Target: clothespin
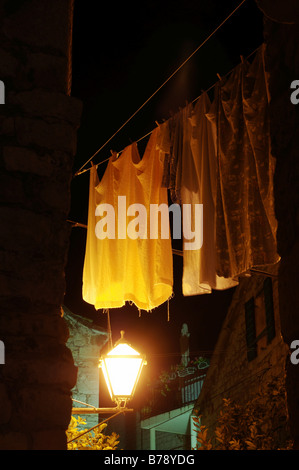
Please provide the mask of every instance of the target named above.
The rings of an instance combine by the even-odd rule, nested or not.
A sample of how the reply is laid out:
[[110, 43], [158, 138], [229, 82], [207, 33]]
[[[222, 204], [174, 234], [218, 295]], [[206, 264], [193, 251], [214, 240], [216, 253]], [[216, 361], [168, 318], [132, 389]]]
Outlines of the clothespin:
[[242, 64], [244, 64], [244, 58], [241, 54], [240, 57]]
[[114, 157], [116, 160], [118, 158], [119, 154], [118, 152], [111, 150], [110, 149], [111, 157]]
[[222, 78], [218, 72], [217, 74], [217, 78], [218, 77], [220, 81]]
[[156, 125], [159, 127], [160, 124], [159, 123], [156, 119], [155, 121]]

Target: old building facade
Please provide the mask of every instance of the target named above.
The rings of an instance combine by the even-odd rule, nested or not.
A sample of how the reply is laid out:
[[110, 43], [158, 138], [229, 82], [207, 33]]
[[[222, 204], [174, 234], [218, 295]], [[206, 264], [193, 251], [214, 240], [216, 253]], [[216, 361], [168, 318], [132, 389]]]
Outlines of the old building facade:
[[214, 445], [218, 445], [214, 433], [224, 404], [223, 399], [229, 399], [238, 405], [243, 406], [258, 395], [261, 389], [276, 378], [284, 378], [286, 362], [288, 358], [288, 346], [284, 343], [281, 333], [279, 306], [278, 273], [278, 266], [267, 267], [267, 274], [252, 272], [251, 277], [240, 277], [240, 284], [236, 289], [227, 315], [221, 330], [205, 380], [195, 408], [201, 417], [201, 424], [208, 428], [208, 434]]
[[[292, 91], [290, 87], [292, 80], [299, 80], [299, 21], [298, 2], [294, 0], [288, 0], [284, 2], [268, 0], [256, 0], [258, 6], [264, 14], [264, 38], [266, 45], [266, 68], [269, 78], [270, 103], [269, 108], [272, 153], [276, 160], [276, 167], [274, 181], [275, 212], [278, 223], [277, 239], [278, 249], [281, 259], [278, 278], [281, 328], [283, 339], [287, 346], [299, 338], [299, 322], [298, 315], [299, 295], [297, 269], [299, 261], [299, 198], [299, 169], [298, 146], [299, 106], [292, 103], [290, 97]], [[293, 364], [289, 359], [286, 363], [286, 388], [291, 430], [295, 448], [299, 450], [299, 400], [297, 391], [299, 386], [299, 377], [298, 366]]]
[[[100, 407], [100, 402], [99, 397], [100, 393], [99, 386], [100, 377], [99, 361], [102, 349], [108, 340], [108, 334], [106, 330], [96, 325], [90, 320], [85, 318], [70, 311], [67, 307], [63, 306], [64, 318], [67, 324], [69, 331], [69, 337], [66, 345], [71, 350], [75, 365], [78, 369], [77, 379], [76, 384], [72, 390], [73, 408], [84, 408], [87, 404], [96, 407]], [[80, 415], [86, 422], [86, 426], [88, 429], [94, 426], [99, 422], [99, 418], [97, 414], [81, 415]]]

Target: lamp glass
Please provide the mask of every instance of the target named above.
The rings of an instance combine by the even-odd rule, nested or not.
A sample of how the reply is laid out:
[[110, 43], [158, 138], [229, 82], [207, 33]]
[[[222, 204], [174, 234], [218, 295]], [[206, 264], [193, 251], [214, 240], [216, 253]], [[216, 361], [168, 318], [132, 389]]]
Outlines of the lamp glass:
[[133, 394], [142, 368], [144, 361], [142, 356], [127, 343], [120, 343], [106, 355], [103, 361], [103, 371], [110, 395], [112, 399], [130, 398]]

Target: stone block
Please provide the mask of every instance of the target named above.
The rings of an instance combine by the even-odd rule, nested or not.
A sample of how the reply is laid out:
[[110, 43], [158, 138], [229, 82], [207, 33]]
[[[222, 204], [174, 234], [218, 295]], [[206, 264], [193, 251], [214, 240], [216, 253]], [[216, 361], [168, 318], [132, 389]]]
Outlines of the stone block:
[[99, 358], [100, 354], [100, 349], [96, 346], [85, 346], [79, 350], [79, 356], [80, 358], [91, 359], [95, 359]]
[[49, 388], [42, 388], [37, 385], [33, 387], [26, 387], [19, 389], [16, 393], [16, 397], [18, 402], [18, 406], [16, 410], [14, 410], [14, 425], [22, 428], [26, 427], [29, 432], [31, 429], [40, 430], [45, 429], [45, 425], [47, 425], [48, 429], [59, 428], [67, 429], [71, 413], [72, 401], [69, 395]]
[[[34, 213], [30, 211], [17, 208], [13, 210], [8, 207], [2, 207], [0, 210], [1, 230], [0, 235], [0, 245], [12, 250], [23, 247], [26, 239], [29, 239], [31, 243], [45, 245], [45, 241], [48, 240], [51, 235], [51, 220], [49, 217]], [[35, 230], [37, 226], [40, 230]], [[12, 243], [7, 243], [9, 239]]]
[[56, 121], [54, 122], [47, 122], [40, 119], [24, 118], [16, 117], [16, 134], [18, 142], [21, 146], [37, 146], [45, 149], [65, 151], [73, 155], [75, 154], [77, 145], [77, 138], [76, 133], [72, 126], [65, 122]]
[[14, 120], [12, 117], [0, 116], [0, 135], [3, 136], [13, 136], [14, 134]]
[[70, 190], [68, 181], [61, 181], [57, 182], [54, 180], [47, 182], [44, 186], [41, 191], [41, 198], [45, 203], [48, 206], [52, 209], [55, 209], [64, 213], [68, 214], [70, 207]]
[[64, 294], [64, 290], [63, 286], [65, 281], [62, 269], [52, 272], [45, 267], [44, 271], [40, 271], [41, 268], [40, 263], [36, 263], [37, 269], [35, 270], [30, 264], [23, 266], [18, 271], [18, 278], [14, 278], [13, 275], [15, 272], [6, 262], [6, 266], [1, 267], [2, 269], [6, 268], [6, 272], [0, 274], [0, 280], [1, 284], [0, 289], [0, 295], [6, 295], [27, 296], [32, 301], [45, 301], [50, 298], [53, 302], [60, 303], [59, 301], [62, 301]]
[[[7, 389], [3, 383], [0, 383], [0, 404], [4, 404], [5, 402], [5, 406], [0, 406], [0, 426], [4, 424], [8, 423], [9, 420], [11, 416], [12, 409], [12, 405], [8, 395]], [[1, 447], [1, 442], [0, 444], [0, 449]]]
[[66, 433], [60, 429], [53, 429], [51, 430], [42, 430], [38, 432], [32, 433], [32, 447], [30, 450], [67, 450], [67, 440]]
[[60, 317], [59, 314], [55, 314], [54, 309], [52, 314], [46, 312], [46, 308], [44, 314], [39, 313], [35, 314], [31, 311], [34, 310], [34, 306], [30, 312], [23, 311], [19, 312], [12, 307], [10, 309], [0, 306], [1, 315], [0, 316], [0, 325], [1, 337], [15, 335], [48, 337], [51, 338], [56, 338], [62, 345], [67, 340], [68, 334], [67, 326], [63, 318]]
[[[40, 257], [41, 260], [48, 258], [49, 263], [59, 262], [62, 267], [65, 262], [64, 255], [69, 242], [67, 226], [64, 216], [61, 220], [56, 220], [52, 217], [46, 214], [41, 214], [35, 213], [29, 210], [16, 207], [12, 208], [6, 207], [0, 207], [0, 218], [1, 222], [0, 241], [0, 246], [4, 246], [7, 251], [22, 253], [27, 251], [27, 256], [33, 256]], [[61, 257], [63, 252], [63, 258]]]
[[5, 81], [6, 78], [12, 78], [16, 76], [17, 68], [19, 67], [19, 63], [12, 53], [2, 48], [0, 48], [0, 73], [1, 79]]
[[27, 198], [24, 190], [24, 186], [22, 181], [16, 176], [18, 175], [9, 174], [2, 172], [0, 175], [0, 200], [2, 204], [9, 200], [11, 205], [24, 206]]
[[13, 431], [9, 432], [5, 432], [7, 433], [0, 432], [0, 450], [29, 450], [29, 440], [28, 435], [22, 432], [16, 432]]
[[[29, 385], [40, 385], [68, 390], [70, 390], [75, 386], [77, 378], [77, 367], [74, 365], [70, 351], [68, 349], [68, 357], [66, 357], [67, 348], [60, 346], [61, 356], [57, 358], [57, 347], [55, 355], [53, 352], [53, 346], [50, 346], [45, 336], [42, 340], [48, 349], [47, 354], [40, 351], [38, 347], [34, 347], [34, 338], [25, 338], [22, 342], [20, 338], [18, 343], [15, 339], [13, 346], [6, 338], [5, 343], [9, 352], [6, 359], [5, 365], [2, 366], [2, 372], [4, 380], [14, 381]], [[29, 342], [32, 346], [30, 351]]]
[[76, 385], [79, 393], [84, 395], [86, 396], [97, 392], [98, 394], [99, 386], [99, 369], [97, 369], [97, 365], [94, 365], [95, 373], [93, 374], [85, 374], [80, 369]]
[[49, 158], [53, 167], [56, 171], [55, 176], [57, 180], [61, 179], [65, 180], [65, 179], [70, 177], [72, 172], [73, 160], [72, 156], [71, 158], [69, 154], [69, 153], [58, 150], [54, 150], [49, 153]]
[[41, 157], [35, 152], [27, 148], [21, 147], [8, 146], [3, 148], [3, 158], [5, 166], [8, 171], [13, 171], [18, 172], [35, 174], [41, 176], [49, 176], [53, 173], [53, 168], [49, 160]]
[[59, 119], [68, 122], [77, 128], [80, 122], [82, 110], [82, 102], [76, 98], [67, 96], [62, 93], [57, 93], [39, 89], [35, 89], [30, 91], [25, 91], [17, 93], [13, 92], [7, 94], [6, 100], [8, 104], [17, 105], [27, 114], [33, 117], [50, 117]]
[[5, 20], [4, 18], [2, 29], [7, 38], [31, 46], [38, 47], [44, 50], [48, 50], [67, 57], [69, 52], [71, 25], [71, 1], [51, 0], [51, 2], [44, 0], [32, 0], [29, 2], [6, 2], [5, 9], [7, 13]]
[[[62, 93], [67, 93], [67, 89], [68, 61], [66, 57], [57, 56], [40, 52], [35, 52], [33, 53], [27, 53], [27, 60], [26, 64], [23, 68], [23, 75], [34, 84], [35, 87], [52, 91], [56, 91]], [[18, 84], [18, 89], [25, 89], [22, 84]]]

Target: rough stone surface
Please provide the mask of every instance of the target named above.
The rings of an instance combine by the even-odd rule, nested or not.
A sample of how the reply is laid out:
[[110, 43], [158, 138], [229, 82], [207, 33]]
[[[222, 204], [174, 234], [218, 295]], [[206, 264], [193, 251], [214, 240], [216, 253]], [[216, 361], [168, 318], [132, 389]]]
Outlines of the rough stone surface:
[[[298, 309], [299, 301], [298, 278], [299, 246], [299, 157], [298, 145], [299, 106], [291, 103], [290, 98], [290, 86], [292, 81], [299, 79], [299, 22], [298, 14], [292, 18], [298, 24], [283, 24], [267, 19], [265, 23], [266, 57], [266, 67], [269, 74], [269, 86], [271, 98], [270, 105], [270, 113], [272, 152], [276, 160], [276, 170], [274, 183], [275, 207], [278, 224], [278, 250], [282, 258], [279, 273], [279, 289], [282, 336], [288, 347], [294, 339], [299, 340], [299, 326]], [[298, 367], [287, 361], [286, 372], [287, 396], [291, 430], [295, 445], [295, 449], [299, 449], [299, 400], [298, 396], [299, 380], [299, 374]], [[280, 10], [284, 12], [284, 5], [298, 8], [297, 2], [288, 1], [281, 5]]]
[[70, 228], [67, 219], [70, 203], [70, 185], [72, 174], [73, 159], [76, 151], [76, 135], [83, 106], [78, 100], [69, 96], [70, 84], [70, 54], [73, 0], [32, 0], [17, 2], [0, 0], [0, 75], [5, 84], [6, 100], [0, 109], [0, 218], [1, 222], [0, 239], [0, 339], [5, 343], [5, 364], [0, 366], [0, 449], [14, 450], [67, 449], [66, 430], [70, 421], [72, 405], [71, 392], [77, 381], [77, 368], [70, 350], [66, 345], [69, 335], [67, 324], [61, 314], [65, 288], [65, 268], [69, 243]]
[[59, 429], [46, 430], [42, 430], [31, 435], [31, 450], [65, 450], [67, 443], [66, 436], [65, 432], [58, 428]]
[[[64, 306], [64, 317], [69, 329], [69, 336], [67, 345], [72, 352], [76, 366], [78, 367], [78, 374], [77, 381], [72, 391], [73, 399], [98, 407], [104, 407], [103, 403], [100, 402], [99, 391], [100, 370], [98, 366], [102, 348], [108, 340], [108, 333], [95, 325], [90, 321], [72, 313]], [[98, 423], [98, 415], [80, 415], [86, 422], [86, 426], [90, 428]], [[84, 407], [78, 403], [73, 402], [73, 407]]]
[[[265, 15], [264, 35], [266, 46], [266, 69], [269, 75], [270, 109], [270, 122], [272, 153], [276, 160], [276, 168], [274, 182], [275, 210], [278, 223], [277, 242], [281, 259], [279, 274], [280, 319], [283, 338], [288, 347], [294, 339], [299, 340], [299, 321], [298, 312], [299, 300], [298, 277], [299, 247], [299, 154], [298, 147], [299, 105], [292, 104], [290, 98], [291, 92], [290, 87], [292, 80], [299, 80], [299, 33], [298, 2], [294, 0], [287, 0], [283, 2], [266, 0], [257, 1]], [[287, 361], [286, 370], [286, 380], [288, 407], [292, 436], [294, 440], [295, 449], [299, 449], [299, 400], [298, 396], [299, 382], [299, 368]]]
[[60, 122], [56, 120], [51, 122], [45, 120], [23, 117], [17, 117], [15, 121], [17, 141], [21, 146], [29, 146], [43, 148], [47, 148], [51, 150], [60, 150], [68, 152], [72, 155], [74, 155], [76, 148], [76, 134], [72, 126], [65, 122]]
[[[276, 335], [268, 345], [266, 337], [260, 339], [257, 345], [257, 357], [249, 362], [247, 355], [245, 314], [245, 303], [253, 296], [258, 306], [257, 298], [261, 291], [265, 276], [253, 274], [251, 278], [240, 278], [240, 283], [236, 288], [227, 316], [223, 324], [205, 380], [196, 406], [201, 416], [201, 421], [208, 429], [209, 436], [213, 437], [218, 417], [223, 405], [223, 398], [230, 399], [240, 405], [244, 405], [255, 396], [261, 387], [270, 382], [272, 378], [285, 376], [285, 364], [288, 353], [288, 349], [281, 337], [280, 326], [278, 277], [272, 278], [275, 327]], [[257, 326], [263, 324], [265, 316], [265, 309], [263, 305], [256, 313], [257, 336], [259, 334]], [[274, 267], [267, 267], [267, 271], [277, 275], [278, 266]]]
[[3, 148], [3, 158], [5, 166], [8, 171], [15, 172], [28, 173], [35, 174], [39, 176], [49, 177], [53, 172], [53, 167], [49, 161], [41, 159], [39, 155], [35, 152], [27, 148], [8, 146]]
[[6, 406], [1, 406], [0, 409], [0, 423], [1, 425], [5, 424], [10, 421], [12, 410], [12, 406], [8, 393], [6, 386], [4, 384], [0, 384], [0, 403], [4, 404], [5, 402]]
[[51, 117], [59, 121], [62, 119], [77, 127], [81, 115], [82, 105], [80, 101], [74, 98], [70, 101], [66, 95], [62, 93], [57, 93], [43, 90], [38, 88], [31, 91], [25, 91], [17, 93], [14, 92], [8, 93], [7, 98], [8, 103], [19, 106], [25, 114], [34, 117], [38, 116], [43, 118], [47, 117]]

